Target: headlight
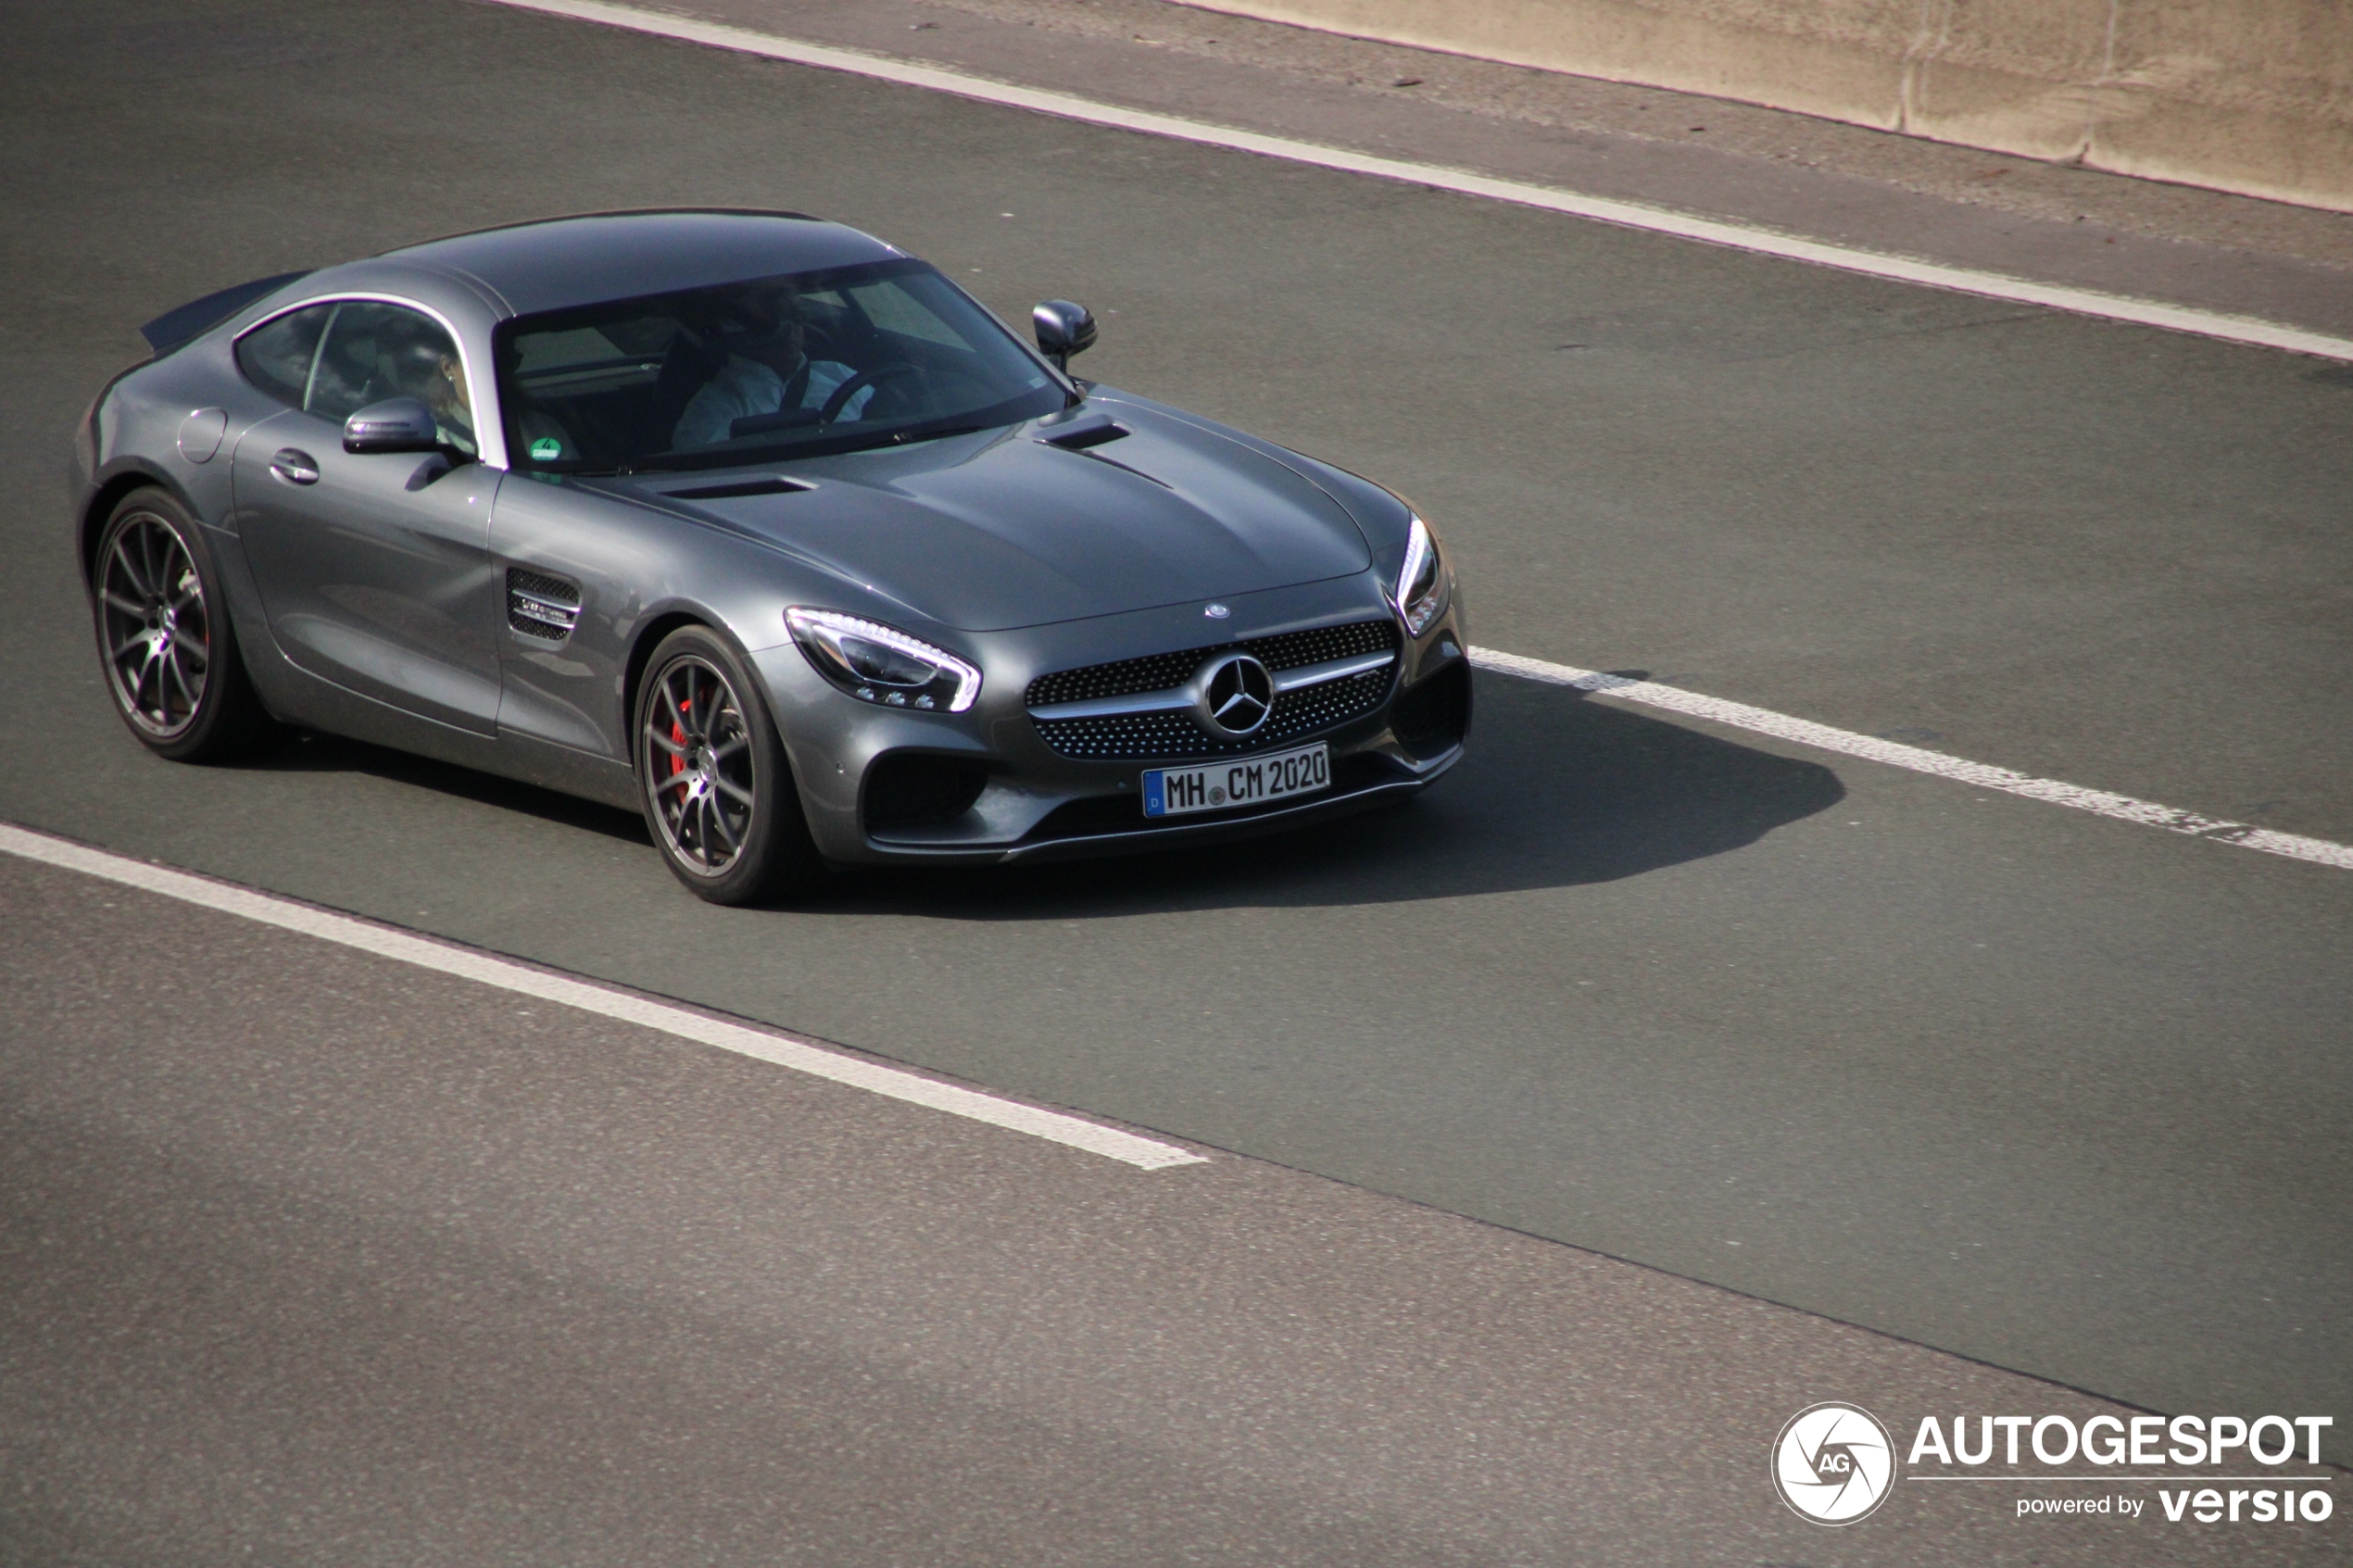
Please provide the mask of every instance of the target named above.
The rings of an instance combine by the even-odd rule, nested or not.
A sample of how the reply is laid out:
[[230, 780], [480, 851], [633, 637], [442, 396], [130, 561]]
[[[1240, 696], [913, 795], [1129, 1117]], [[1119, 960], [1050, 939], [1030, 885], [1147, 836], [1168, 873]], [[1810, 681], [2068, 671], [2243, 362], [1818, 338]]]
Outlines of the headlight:
[[981, 672], [972, 664], [889, 626], [834, 611], [796, 607], [786, 610], [786, 623], [812, 666], [837, 688], [861, 700], [895, 708], [964, 712], [975, 705], [981, 687]]
[[1424, 521], [1416, 513], [1411, 517], [1407, 547], [1395, 591], [1396, 605], [1410, 634], [1418, 638], [1446, 607], [1444, 574], [1432, 534]]

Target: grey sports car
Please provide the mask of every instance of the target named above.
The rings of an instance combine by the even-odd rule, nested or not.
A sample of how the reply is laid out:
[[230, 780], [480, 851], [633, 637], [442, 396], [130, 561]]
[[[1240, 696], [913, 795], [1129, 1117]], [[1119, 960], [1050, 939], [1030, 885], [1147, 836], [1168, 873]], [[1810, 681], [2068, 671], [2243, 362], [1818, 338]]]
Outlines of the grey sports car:
[[1067, 360], [1095, 339], [1092, 317], [1066, 300], [1038, 307], [1035, 350], [934, 268], [858, 231], [794, 214], [698, 210], [582, 216], [485, 231], [222, 291], [147, 325], [155, 358], [118, 376], [94, 402], [76, 441], [75, 521], [101, 656], [121, 717], [151, 750], [186, 760], [224, 757], [279, 721], [358, 737], [643, 811], [672, 870], [701, 897], [736, 904], [803, 886], [827, 864], [1008, 860], [1164, 847], [1302, 822], [1422, 790], [1462, 757], [1472, 697], [1457, 590], [1443, 546], [1406, 502], [1354, 475], [1184, 411], [1069, 376]]

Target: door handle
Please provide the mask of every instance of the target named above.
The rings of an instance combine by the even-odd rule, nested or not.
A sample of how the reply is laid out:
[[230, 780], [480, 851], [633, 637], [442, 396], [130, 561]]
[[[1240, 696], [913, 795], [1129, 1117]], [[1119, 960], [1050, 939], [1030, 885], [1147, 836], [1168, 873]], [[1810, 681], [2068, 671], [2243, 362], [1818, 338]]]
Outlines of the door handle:
[[282, 481], [297, 485], [308, 485], [316, 483], [321, 475], [316, 460], [308, 454], [296, 448], [288, 447], [280, 450], [273, 457], [270, 465], [271, 471]]

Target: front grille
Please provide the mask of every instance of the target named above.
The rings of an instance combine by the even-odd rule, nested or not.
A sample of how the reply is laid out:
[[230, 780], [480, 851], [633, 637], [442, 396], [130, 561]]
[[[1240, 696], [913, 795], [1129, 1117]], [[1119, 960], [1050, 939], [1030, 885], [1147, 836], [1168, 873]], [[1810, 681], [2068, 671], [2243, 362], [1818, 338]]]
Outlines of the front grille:
[[1030, 708], [1170, 689], [1189, 680], [1209, 656], [1239, 646], [1276, 671], [1397, 648], [1395, 621], [1384, 618], [1270, 636], [1244, 642], [1211, 645], [1185, 651], [1160, 654], [1046, 674], [1031, 682], [1025, 697]]
[[1033, 681], [1025, 696], [1030, 708], [1164, 690], [1176, 686], [1189, 679], [1204, 659], [1216, 650], [1214, 646], [1182, 652], [1155, 655], [1043, 675]]
[[[1187, 711], [1035, 721], [1048, 746], [1063, 757], [1090, 760], [1176, 759], [1233, 755], [1253, 751], [1359, 718], [1377, 708], [1389, 688], [1394, 668], [1389, 668], [1278, 695], [1265, 726], [1244, 740], [1229, 741], [1212, 736]], [[1189, 680], [1206, 659], [1228, 649], [1239, 647], [1277, 672], [1397, 648], [1395, 621], [1383, 618], [1102, 664], [1039, 676], [1028, 688], [1025, 698], [1030, 707], [1167, 690]]]
[[1278, 671], [1383, 651], [1394, 652], [1398, 646], [1397, 625], [1391, 619], [1381, 619], [1280, 634], [1247, 642], [1240, 646], [1272, 671]]
[[1240, 741], [1224, 741], [1209, 735], [1188, 711], [1036, 721], [1049, 746], [1063, 757], [1087, 760], [1175, 759], [1225, 756], [1254, 751], [1358, 718], [1376, 709], [1389, 688], [1394, 669], [1386, 668], [1277, 696], [1269, 720], [1259, 732]]

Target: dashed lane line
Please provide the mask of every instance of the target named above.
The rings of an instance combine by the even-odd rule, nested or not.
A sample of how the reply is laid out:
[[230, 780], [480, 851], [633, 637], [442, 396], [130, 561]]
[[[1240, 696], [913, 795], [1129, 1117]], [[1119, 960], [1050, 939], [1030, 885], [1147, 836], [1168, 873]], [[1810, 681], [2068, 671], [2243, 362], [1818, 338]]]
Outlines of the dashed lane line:
[[263, 892], [181, 872], [0, 822], [0, 852], [127, 885], [416, 966], [619, 1021], [883, 1096], [1037, 1137], [1150, 1171], [1206, 1162], [1204, 1157], [1174, 1146], [1059, 1112], [951, 1085], [775, 1033], [729, 1023], [642, 997], [549, 972], [458, 944], [429, 939]]
[[2353, 847], [2214, 818], [2110, 792], [2033, 776], [1658, 684], [1541, 660], [1496, 650], [1474, 647], [1469, 654], [1477, 668], [1621, 699], [1826, 750], [2180, 834], [2305, 861], [2353, 871]]
[[2342, 360], [2353, 360], [2353, 340], [2252, 317], [2053, 283], [1819, 240], [1785, 232], [1334, 146], [1105, 103], [1071, 94], [1023, 86], [937, 65], [797, 40], [736, 26], [656, 12], [604, 0], [486, 0], [495, 4], [912, 86], [1091, 123], [1531, 207], [1576, 217], [1919, 285]]

